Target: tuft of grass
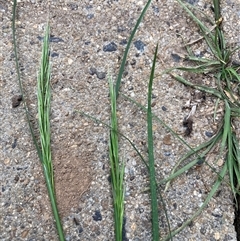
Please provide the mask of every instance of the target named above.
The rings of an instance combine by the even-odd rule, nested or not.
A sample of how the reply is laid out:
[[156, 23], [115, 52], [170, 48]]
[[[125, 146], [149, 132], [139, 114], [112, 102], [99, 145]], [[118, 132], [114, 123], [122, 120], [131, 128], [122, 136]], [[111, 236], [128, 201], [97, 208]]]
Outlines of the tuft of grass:
[[123, 184], [124, 174], [124, 163], [120, 164], [119, 157], [118, 136], [118, 132], [116, 106], [116, 95], [112, 80], [109, 76], [110, 103], [111, 101], [111, 126], [110, 130], [109, 151], [110, 167], [111, 179], [113, 199], [114, 214], [115, 234], [115, 241], [122, 241], [123, 233], [123, 228], [124, 208], [124, 188]]
[[16, 29], [15, 25], [16, 17], [17, 0], [14, 0], [13, 5], [13, 15], [12, 26], [13, 40], [15, 59], [17, 75], [20, 91], [23, 97], [23, 102], [28, 124], [30, 129], [31, 134], [39, 159], [42, 165], [43, 171], [50, 200], [54, 217], [55, 218], [56, 226], [60, 241], [64, 241], [64, 235], [58, 211], [55, 193], [54, 190], [54, 181], [53, 168], [51, 156], [50, 123], [50, 104], [51, 100], [50, 85], [50, 70], [49, 47], [49, 34], [50, 30], [49, 25], [47, 25], [42, 48], [42, 54], [41, 59], [40, 70], [38, 74], [37, 83], [38, 114], [38, 119], [40, 139], [40, 145], [34, 133], [30, 118], [29, 110], [24, 97], [24, 93], [20, 73], [19, 68], [16, 39], [16, 34], [15, 36]]
[[[217, 98], [214, 116], [216, 115], [217, 106], [221, 101], [225, 107], [222, 120], [219, 126], [217, 133], [208, 141], [189, 151], [186, 155], [182, 157], [172, 171], [171, 175], [166, 179], [161, 181], [160, 183], [168, 182], [174, 178], [175, 178], [187, 170], [195, 163], [199, 160], [199, 156], [204, 160], [213, 148], [217, 148], [219, 145], [219, 154], [216, 159], [220, 158], [224, 155], [225, 163], [217, 175], [217, 178], [200, 209], [188, 220], [180, 227], [172, 232], [172, 235], [175, 235], [181, 231], [195, 219], [207, 205], [222, 183], [227, 173], [229, 177], [229, 182], [228, 182], [236, 201], [236, 195], [239, 194], [240, 174], [240, 170], [239, 166], [240, 160], [240, 155], [239, 142], [236, 136], [235, 129], [233, 125], [233, 119], [240, 116], [239, 106], [240, 108], [238, 89], [240, 81], [239, 68], [239, 64], [234, 64], [233, 55], [238, 48], [231, 49], [227, 46], [222, 28], [223, 21], [220, 10], [220, 4], [218, 0], [213, 0], [215, 22], [213, 28], [209, 29], [196, 16], [187, 5], [180, 0], [177, 0], [180, 4], [192, 18], [195, 21], [202, 33], [203, 37], [211, 51], [211, 58], [196, 57], [189, 48], [187, 43], [186, 46], [188, 54], [185, 60], [189, 61], [193, 65], [190, 67], [178, 67], [170, 69], [166, 71], [175, 79], [180, 82], [191, 87], [205, 92], [216, 97]], [[172, 72], [178, 70], [190, 73], [210, 75], [213, 76], [217, 86], [217, 88], [213, 88], [205, 85], [197, 85], [192, 83], [183, 77]], [[193, 161], [178, 170], [178, 168], [183, 161], [197, 154], [198, 154]], [[205, 162], [215, 172], [214, 168]], [[164, 240], [168, 240], [169, 236], [164, 239]]]

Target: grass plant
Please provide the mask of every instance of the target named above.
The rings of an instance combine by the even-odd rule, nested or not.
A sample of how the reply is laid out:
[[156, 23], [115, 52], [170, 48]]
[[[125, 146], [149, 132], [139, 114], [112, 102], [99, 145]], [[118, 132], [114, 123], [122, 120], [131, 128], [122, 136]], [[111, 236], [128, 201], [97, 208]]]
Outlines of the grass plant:
[[[239, 169], [240, 155], [239, 143], [235, 134], [232, 119], [240, 116], [239, 105], [239, 98], [238, 96], [240, 77], [238, 73], [240, 66], [234, 63], [232, 59], [233, 54], [239, 48], [231, 49], [227, 47], [222, 28], [222, 19], [220, 11], [220, 1], [213, 0], [215, 16], [215, 22], [213, 22], [213, 27], [209, 28], [203, 24], [186, 4], [179, 0], [177, 0], [180, 4], [197, 24], [202, 32], [203, 37], [197, 40], [204, 39], [212, 53], [211, 58], [203, 58], [196, 57], [188, 46], [195, 43], [195, 41], [185, 45], [189, 55], [184, 59], [194, 64], [190, 67], [175, 67], [164, 72], [169, 74], [178, 81], [193, 88], [200, 90], [216, 97], [217, 99], [216, 103], [223, 102], [225, 107], [224, 116], [222, 121], [219, 125], [219, 129], [215, 135], [208, 141], [194, 148], [191, 147], [162, 121], [157, 117], [153, 115], [157, 120], [185, 145], [191, 150], [180, 158], [176, 165], [173, 169], [171, 175], [165, 179], [161, 180], [159, 184], [166, 184], [168, 186], [170, 181], [188, 170], [195, 165], [200, 159], [204, 160], [209, 153], [220, 144], [220, 148], [218, 158], [225, 156], [225, 163], [217, 175], [217, 178], [205, 200], [201, 206], [190, 219], [185, 222], [182, 226], [173, 231], [166, 237], [162, 240], [168, 240], [182, 230], [194, 220], [202, 211], [207, 205], [222, 183], [227, 173], [229, 177], [229, 186], [231, 187], [234, 197], [239, 193], [240, 173]], [[183, 77], [174, 73], [174, 70], [183, 71], [191, 73], [210, 75], [214, 77], [218, 89], [203, 85], [197, 85], [192, 83]], [[149, 110], [128, 97], [124, 96], [125, 97], [147, 112]], [[194, 159], [187, 164], [179, 168], [185, 160], [190, 158]], [[216, 170], [206, 162], [205, 162], [214, 171]], [[216, 104], [214, 116], [216, 115], [217, 106]]]
[[[196, 159], [188, 164], [179, 169], [179, 167], [184, 160], [197, 154], [201, 156], [201, 158], [205, 159], [212, 149], [219, 146], [219, 154], [216, 158], [216, 162], [220, 158], [224, 157], [225, 163], [217, 175], [217, 178], [205, 200], [199, 209], [195, 214], [180, 227], [173, 231], [171, 235], [176, 235], [194, 220], [202, 211], [205, 208], [224, 180], [227, 173], [229, 177], [229, 185], [236, 200], [236, 195], [239, 194], [240, 174], [239, 164], [240, 162], [240, 155], [239, 142], [234, 131], [233, 118], [240, 116], [239, 105], [240, 105], [239, 100], [238, 88], [240, 80], [240, 76], [238, 72], [240, 66], [234, 63], [232, 59], [233, 54], [239, 48], [231, 49], [227, 46], [222, 28], [222, 19], [220, 11], [220, 1], [213, 0], [215, 19], [214, 28], [210, 29], [203, 24], [186, 4], [179, 0], [177, 0], [179, 3], [193, 19], [199, 27], [202, 33], [203, 37], [211, 51], [211, 58], [196, 57], [186, 44], [188, 55], [185, 60], [189, 61], [193, 65], [190, 67], [177, 67], [167, 71], [173, 78], [182, 83], [193, 88], [200, 90], [216, 97], [217, 99], [216, 103], [223, 102], [225, 108], [224, 110], [223, 119], [216, 134], [208, 141], [191, 150], [183, 157], [179, 161], [172, 171], [172, 174], [166, 179], [161, 181], [161, 183], [171, 180], [189, 169], [198, 159]], [[201, 74], [212, 76], [216, 83], [217, 88], [213, 88], [205, 85], [197, 85], [192, 83], [183, 77], [174, 73], [174, 70], [178, 70], [190, 73]], [[217, 106], [216, 105], [214, 116], [216, 115]], [[168, 240], [169, 236], [164, 239], [164, 240]], [[207, 162], [205, 163], [208, 165], [214, 170]], [[211, 33], [213, 29], [215, 32]]]
[[40, 69], [38, 74], [37, 83], [37, 89], [38, 111], [39, 137], [40, 143], [39, 145], [38, 140], [34, 134], [34, 131], [30, 120], [30, 116], [28, 108], [24, 97], [24, 93], [20, 74], [19, 67], [17, 50], [16, 37], [15, 33], [16, 29], [15, 26], [16, 16], [17, 0], [14, 0], [13, 9], [13, 17], [12, 24], [13, 40], [15, 59], [17, 74], [18, 81], [21, 93], [23, 97], [23, 102], [26, 115], [32, 138], [36, 149], [38, 154], [39, 159], [42, 165], [43, 171], [50, 200], [58, 234], [60, 241], [64, 241], [64, 235], [58, 211], [55, 193], [54, 188], [54, 181], [53, 168], [51, 156], [50, 129], [50, 104], [51, 100], [50, 85], [50, 70], [49, 47], [49, 34], [50, 30], [48, 24], [47, 26], [43, 42]]
[[[157, 195], [160, 195], [162, 203], [161, 190], [156, 187], [164, 184], [167, 189], [171, 181], [191, 168], [200, 160], [205, 160], [207, 156], [213, 149], [219, 146], [219, 154], [216, 159], [224, 157], [225, 162], [221, 168], [213, 185], [204, 202], [191, 218], [184, 222], [181, 227], [171, 231], [169, 226], [169, 235], [161, 239], [165, 241], [171, 239], [193, 221], [202, 211], [208, 204], [224, 180], [226, 182], [226, 173], [229, 177], [228, 182], [235, 198], [239, 193], [240, 173], [239, 165], [240, 161], [240, 150], [233, 123], [233, 119], [240, 116], [239, 90], [240, 80], [240, 76], [238, 73], [240, 66], [234, 63], [232, 56], [238, 48], [230, 49], [227, 45], [222, 28], [223, 20], [221, 16], [220, 5], [220, 0], [213, 0], [214, 8], [214, 21], [212, 21], [212, 27], [207, 27], [197, 16], [194, 12], [197, 9], [191, 9], [189, 5], [180, 0], [176, 0], [186, 11], [196, 23], [202, 33], [202, 38], [185, 44], [188, 55], [185, 60], [192, 64], [190, 67], [174, 67], [163, 72], [169, 74], [176, 80], [186, 85], [204, 92], [216, 98], [215, 116], [217, 111], [217, 107], [220, 102], [224, 105], [224, 114], [217, 133], [208, 141], [194, 148], [193, 148], [170, 128], [166, 123], [152, 113], [151, 108], [152, 87], [156, 63], [158, 46], [156, 48], [148, 86], [148, 107], [146, 108], [128, 97], [123, 96], [146, 112], [147, 116], [148, 144], [148, 163], [134, 144], [124, 135], [118, 131], [118, 124], [116, 111], [117, 107], [117, 99], [126, 62], [128, 53], [137, 30], [152, 0], [148, 0], [130, 36], [123, 57], [117, 78], [115, 87], [109, 76], [109, 85], [111, 108], [111, 118], [109, 125], [102, 122], [82, 112], [80, 113], [90, 118], [101, 123], [108, 127], [110, 131], [109, 144], [109, 149], [110, 169], [113, 198], [115, 233], [115, 240], [122, 241], [123, 237], [124, 197], [124, 165], [119, 158], [119, 145], [118, 140], [120, 136], [126, 139], [137, 152], [142, 161], [146, 164], [149, 172], [150, 182], [150, 191], [152, 223], [152, 240], [156, 241], [160, 240], [160, 236], [158, 216], [158, 204]], [[47, 28], [44, 40], [41, 64], [38, 80], [38, 111], [40, 138], [40, 146], [35, 136], [30, 121], [28, 108], [23, 97], [26, 114], [34, 143], [40, 160], [42, 164], [48, 190], [60, 240], [64, 240], [62, 228], [57, 208], [54, 190], [53, 170], [51, 158], [50, 137], [50, 124], [49, 120], [50, 110], [50, 101], [51, 97], [50, 90], [49, 38], [49, 26]], [[155, 175], [152, 123], [154, 117], [162, 126], [168, 130], [182, 143], [189, 148], [188, 152], [180, 158], [169, 176], [157, 183]], [[217, 88], [192, 83], [181, 75], [176, 73], [180, 71], [189, 73], [209, 75], [215, 81]], [[194, 42], [204, 40], [211, 52], [211, 57], [207, 58], [195, 56], [190, 47]], [[16, 0], [14, 0], [13, 23], [13, 33], [14, 47], [19, 85], [22, 93], [23, 91], [17, 58], [15, 28]], [[184, 166], [184, 161], [189, 158], [193, 159]], [[214, 170], [214, 168], [205, 161], [203, 162]], [[168, 222], [167, 211], [164, 209], [166, 216]]]
[[110, 130], [109, 151], [110, 167], [111, 179], [113, 199], [114, 214], [115, 234], [115, 241], [122, 241], [123, 233], [123, 228], [124, 208], [124, 188], [123, 184], [124, 178], [124, 164], [120, 162], [119, 158], [118, 137], [118, 126], [117, 122], [116, 103], [116, 95], [112, 80], [109, 76], [110, 103], [111, 101], [111, 126]]
[[[190, 61], [194, 65], [191, 67], [178, 67], [174, 69], [187, 72], [211, 75], [216, 82], [217, 89], [207, 86], [194, 84], [187, 80], [183, 77], [172, 72], [172, 68], [170, 71], [171, 76], [180, 82], [193, 88], [198, 89], [214, 96], [218, 99], [217, 104], [220, 100], [224, 103], [225, 109], [222, 123], [220, 123], [218, 132], [215, 137], [208, 141], [208, 145], [213, 144], [212, 148], [216, 146], [220, 141], [220, 153], [219, 157], [227, 153], [225, 157], [228, 169], [230, 185], [234, 195], [235, 196], [238, 191], [236, 187], [236, 180], [240, 180], [240, 173], [238, 164], [240, 160], [238, 143], [234, 131], [234, 127], [232, 124], [232, 119], [237, 116], [240, 116], [238, 94], [236, 91], [240, 81], [240, 76], [237, 72], [240, 66], [233, 64], [232, 56], [237, 48], [233, 49], [229, 49], [226, 43], [222, 29], [222, 18], [220, 14], [220, 2], [213, 0], [214, 8], [216, 29], [215, 27], [215, 34], [212, 33], [208, 35], [205, 33], [209, 33], [209, 30], [183, 2], [179, 0], [177, 0], [181, 5], [190, 15], [196, 23], [197, 23], [212, 54], [211, 58], [208, 59], [203, 57], [199, 58], [195, 57], [192, 52], [187, 49], [189, 54], [185, 59]], [[206, 146], [201, 144], [199, 151], [203, 150]], [[211, 150], [210, 148], [204, 155], [206, 156]], [[202, 65], [203, 61], [205, 65]]]

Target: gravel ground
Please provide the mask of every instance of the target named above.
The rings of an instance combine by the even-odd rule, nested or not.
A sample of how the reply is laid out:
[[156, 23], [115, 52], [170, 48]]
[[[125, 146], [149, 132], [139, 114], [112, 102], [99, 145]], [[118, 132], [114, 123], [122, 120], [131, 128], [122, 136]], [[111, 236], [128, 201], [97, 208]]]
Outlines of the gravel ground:
[[[108, 129], [83, 117], [75, 111], [80, 110], [109, 123], [109, 102], [107, 76], [108, 69], [115, 79], [128, 38], [146, 1], [128, 0], [114, 1], [18, 0], [17, 29], [19, 56], [22, 78], [27, 101], [30, 108], [33, 123], [37, 123], [36, 96], [36, 79], [41, 51], [42, 38], [48, 15], [50, 19], [51, 30], [52, 84], [52, 111], [51, 115], [52, 143], [57, 198], [67, 240], [114, 240], [112, 200], [109, 180], [108, 139]], [[0, 131], [1, 203], [0, 240], [23, 241], [58, 240], [40, 164], [30, 136], [16, 78], [12, 39], [11, 21], [12, 17], [12, 1], [0, 0], [0, 13], [2, 37], [0, 41], [1, 50], [0, 61], [0, 106]], [[159, 73], [166, 67], [171, 67], [181, 63], [181, 56], [186, 52], [181, 48], [182, 40], [176, 35], [180, 33], [187, 42], [198, 38], [199, 34], [197, 28], [175, 0], [153, 1], [138, 31], [128, 57], [128, 61], [120, 91], [144, 105], [147, 103], [147, 86], [155, 45], [159, 43], [158, 63], [155, 73]], [[217, 124], [213, 120], [213, 110], [216, 99], [183, 86], [166, 75], [155, 79], [153, 90], [153, 111], [189, 143], [194, 146], [209, 138], [217, 129]], [[125, 180], [125, 223], [124, 240], [135, 241], [151, 241], [151, 223], [149, 193], [143, 192], [148, 186], [148, 176], [147, 169], [128, 143], [120, 139], [121, 155], [126, 163]], [[203, 165], [192, 169], [173, 182], [164, 197], [172, 228], [177, 228], [200, 207], [215, 180], [216, 176], [207, 166]], [[227, 185], [223, 184], [208, 206], [194, 222], [173, 239], [178, 241], [193, 240], [237, 240], [233, 224], [234, 218], [233, 198]], [[153, 125], [157, 176], [159, 180], [168, 175], [178, 160], [187, 150], [155, 121]], [[120, 96], [118, 103], [119, 129], [134, 142], [145, 157], [147, 152], [146, 135], [146, 114]], [[240, 44], [240, 6], [239, 2], [228, 0], [222, 2], [222, 11], [224, 19], [224, 29], [230, 44]], [[198, 103], [193, 125], [193, 132], [190, 137], [184, 137], [183, 119], [187, 116], [190, 110], [185, 106], [189, 103]], [[211, 1], [195, 0], [189, 2], [199, 7], [211, 17]], [[167, 227], [162, 204], [159, 203], [160, 230], [163, 236], [167, 233]], [[201, 42], [194, 46], [194, 53], [209, 52]], [[212, 83], [210, 78], [196, 76], [192, 81], [208, 84]], [[224, 163], [219, 162], [212, 165], [218, 170]], [[208, 161], [212, 162], [217, 153], [213, 152]], [[219, 113], [218, 120], [222, 117]]]

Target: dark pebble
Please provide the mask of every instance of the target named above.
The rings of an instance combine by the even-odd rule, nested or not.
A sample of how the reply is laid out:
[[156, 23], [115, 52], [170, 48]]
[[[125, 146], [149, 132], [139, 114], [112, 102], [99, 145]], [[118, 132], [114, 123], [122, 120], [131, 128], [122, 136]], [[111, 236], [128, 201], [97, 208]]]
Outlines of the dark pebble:
[[155, 13], [159, 13], [159, 8], [155, 6], [152, 6], [152, 8]]
[[130, 91], [132, 91], [134, 88], [132, 86], [127, 89]]
[[19, 106], [22, 100], [22, 95], [16, 95], [12, 97], [12, 108], [15, 108]]
[[87, 5], [86, 8], [88, 10], [92, 9], [94, 7], [91, 5]]
[[103, 47], [103, 51], [106, 52], [112, 52], [117, 50], [117, 45], [113, 42], [112, 42], [108, 44]]
[[136, 63], [136, 59], [132, 59], [130, 63], [131, 65], [135, 65]]
[[60, 56], [59, 55], [59, 54], [55, 52], [51, 53], [51, 56], [52, 58]]
[[211, 136], [212, 138], [213, 134], [214, 133], [206, 131], [205, 134], [206, 136], [210, 138]]
[[180, 62], [181, 58], [178, 54], [173, 54], [172, 52], [171, 56], [175, 63], [176, 62]]
[[134, 42], [134, 45], [137, 49], [138, 50], [142, 52], [144, 51], [145, 44], [140, 40], [138, 40]]
[[152, 99], [158, 98], [157, 97], [157, 95], [153, 94], [152, 95]]
[[49, 41], [52, 42], [56, 43], [60, 42], [64, 42], [65, 41], [61, 38], [52, 36], [53, 37], [50, 37]]
[[222, 218], [223, 215], [218, 213], [212, 213], [212, 217], [213, 216], [217, 218]]
[[130, 122], [127, 124], [131, 127], [129, 128], [132, 128], [136, 125], [132, 122]]
[[12, 145], [13, 150], [17, 145], [17, 139], [15, 138], [13, 143], [12, 144]]
[[94, 14], [87, 14], [87, 17], [88, 19], [92, 19], [94, 16]]
[[81, 226], [78, 230], [78, 232], [80, 235], [83, 231], [83, 228]]
[[96, 68], [91, 67], [89, 70], [90, 75], [93, 75], [97, 73], [97, 72]]
[[128, 71], [124, 71], [123, 76], [124, 77], [126, 77], [128, 75]]
[[190, 228], [194, 226], [194, 222], [192, 220], [188, 225]]
[[92, 216], [94, 221], [101, 221], [102, 220], [102, 216], [99, 210], [96, 210], [94, 215]]
[[77, 10], [78, 9], [78, 5], [74, 3], [69, 3], [68, 6], [71, 10]]
[[201, 227], [200, 229], [200, 233], [204, 235], [205, 233], [206, 235], [206, 228], [205, 227]]
[[164, 106], [162, 106], [162, 110], [165, 111], [167, 111], [167, 108]]
[[126, 30], [126, 27], [120, 26], [118, 26], [117, 30], [118, 32], [122, 32]]
[[127, 40], [123, 39], [125, 40], [121, 40], [120, 43], [120, 45], [126, 45], [127, 44]]
[[135, 176], [130, 176], [130, 181], [133, 181], [135, 178]]
[[92, 42], [90, 41], [86, 41], [84, 42], [86, 46], [87, 45], [88, 45]]
[[74, 225], [79, 225], [80, 223], [78, 218], [74, 217], [73, 220], [73, 222], [76, 224]]
[[165, 157], [166, 156], [170, 156], [172, 154], [169, 152], [164, 152]]
[[199, 158], [196, 164], [200, 166], [201, 165], [204, 163], [205, 159], [203, 158]]
[[106, 77], [106, 73], [104, 72], [98, 72], [97, 70], [96, 74], [98, 79], [104, 79]]
[[16, 184], [19, 180], [19, 176], [17, 174], [14, 179], [14, 180]]

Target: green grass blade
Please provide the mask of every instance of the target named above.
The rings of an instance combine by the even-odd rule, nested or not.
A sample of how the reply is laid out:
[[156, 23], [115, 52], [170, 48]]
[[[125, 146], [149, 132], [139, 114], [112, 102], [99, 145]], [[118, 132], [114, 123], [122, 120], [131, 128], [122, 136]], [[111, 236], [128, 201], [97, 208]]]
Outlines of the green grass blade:
[[221, 99], [223, 99], [222, 93], [217, 90], [209, 87], [208, 87], [200, 85], [197, 85], [192, 83], [188, 81], [182, 77], [171, 73], [169, 73], [170, 75], [178, 81], [184, 84], [194, 88], [208, 93], [216, 96], [217, 97]]
[[64, 236], [60, 218], [58, 211], [55, 194], [54, 188], [54, 184], [53, 167], [51, 156], [51, 152], [50, 133], [51, 133], [50, 126], [50, 103], [51, 99], [50, 86], [50, 70], [49, 47], [49, 34], [50, 30], [48, 25], [46, 29], [42, 50], [42, 53], [40, 69], [38, 76], [38, 113], [39, 127], [41, 147], [42, 158], [42, 162], [43, 170], [50, 200], [53, 212], [60, 241], [65, 241]]
[[140, 16], [137, 21], [136, 25], [135, 25], [133, 30], [130, 36], [125, 50], [121, 64], [118, 75], [115, 88], [116, 88], [116, 97], [118, 97], [120, 85], [123, 73], [124, 73], [124, 70], [127, 57], [132, 41], [137, 30], [137, 29], [139, 26], [151, 2], [151, 0], [148, 0], [147, 4], [146, 4], [141, 13]]
[[221, 156], [226, 146], [228, 134], [229, 134], [230, 123], [231, 119], [230, 121], [230, 108], [228, 103], [225, 99], [225, 108], [224, 119], [223, 134], [221, 143], [220, 148], [219, 156]]
[[[53, 176], [51, 176], [53, 173], [53, 168], [52, 170], [51, 165], [48, 161], [46, 163], [46, 160], [44, 156], [45, 155], [47, 156], [47, 160], [50, 160], [51, 156], [49, 150], [42, 150], [42, 147], [39, 146], [32, 127], [30, 119], [30, 115], [28, 109], [24, 96], [23, 88], [20, 73], [18, 59], [16, 39], [16, 24], [15, 26], [16, 18], [17, 0], [13, 0], [13, 13], [12, 24], [13, 42], [15, 58], [16, 67], [18, 82], [22, 97], [23, 97], [23, 103], [31, 135], [38, 155], [40, 162], [42, 163], [44, 176], [46, 181], [46, 184], [53, 212], [60, 241], [64, 241], [64, 236], [58, 212], [53, 186]], [[46, 98], [43, 100], [41, 96], [39, 100], [42, 102], [45, 101], [45, 104], [48, 104], [49, 96], [49, 92], [46, 93]], [[49, 112], [47, 111], [46, 119], [44, 120], [47, 126], [49, 126]], [[44, 41], [45, 44], [47, 39], [48, 41], [48, 33], [49, 35], [48, 29], [47, 29]], [[49, 142], [48, 138], [47, 140], [42, 140], [41, 142], [44, 146], [46, 145], [46, 141]], [[40, 124], [39, 128], [42, 132], [45, 129]], [[46, 63], [41, 67], [45, 66], [44, 67], [48, 66], [48, 63]], [[48, 76], [49, 80], [50, 71], [48, 72]], [[47, 42], [47, 46], [45, 45], [48, 49], [48, 44]], [[43, 46], [43, 50], [44, 52], [44, 48]], [[49, 84], [48, 82], [47, 85]]]
[[124, 165], [119, 163], [119, 159], [118, 136], [117, 118], [116, 105], [116, 98], [115, 89], [113, 86], [112, 80], [109, 77], [109, 84], [111, 107], [111, 127], [110, 132], [109, 149], [109, 153], [111, 173], [111, 179], [113, 195], [114, 217], [115, 223], [114, 221], [115, 227], [115, 237], [116, 241], [122, 241], [122, 237], [124, 209], [124, 189], [123, 185], [124, 171]]
[[17, 4], [17, 0], [14, 0], [13, 3], [13, 11], [12, 28], [13, 44], [15, 59], [15, 61], [17, 76], [19, 86], [23, 101], [24, 108], [27, 119], [27, 120], [32, 138], [40, 161], [42, 162], [42, 155], [41, 150], [37, 142], [37, 140], [34, 134], [33, 128], [31, 124], [30, 116], [29, 112], [25, 99], [21, 78], [19, 66], [17, 49], [16, 36], [16, 18]]
[[[117, 131], [118, 135], [119, 135], [125, 139], [126, 139], [136, 152], [140, 158], [149, 170], [149, 167], [146, 161], [140, 152], [139, 152], [137, 148], [134, 144], [128, 137], [121, 133], [122, 132]], [[100, 123], [106, 127], [114, 131], [112, 127], [104, 122], [90, 115], [88, 115], [88, 114], [81, 111], [75, 111], [78, 112], [82, 115], [98, 123]]]
[[155, 176], [154, 158], [153, 143], [152, 122], [151, 99], [152, 101], [152, 86], [156, 61], [158, 48], [158, 45], [156, 46], [154, 57], [153, 64], [150, 77], [148, 91], [148, 109], [147, 113], [148, 139], [148, 148], [149, 164], [150, 184], [151, 203], [152, 217], [152, 231], [153, 241], [159, 241], [159, 232], [158, 211], [157, 192], [157, 188]]
[[[217, 181], [216, 181], [208, 195], [200, 208], [196, 211], [192, 217], [182, 224], [182, 226], [173, 231], [172, 231], [171, 235], [174, 236], [177, 234], [190, 224], [202, 211], [208, 204], [211, 199], [218, 189], [221, 184], [223, 180], [223, 177], [226, 175], [227, 171], [227, 164], [225, 163], [220, 173], [219, 173]], [[167, 237], [162, 240], [165, 241], [166, 241], [170, 239], [170, 235], [167, 236]]]
[[210, 32], [209, 35], [213, 37], [213, 36], [207, 27], [198, 19], [195, 15], [181, 0], [177, 0], [178, 2], [185, 10], [192, 18], [198, 25], [202, 28], [203, 32], [207, 33]]
[[[200, 145], [192, 150], [191, 150], [179, 160], [172, 170], [171, 175], [170, 175], [166, 178], [160, 181], [159, 184], [162, 184], [171, 180], [177, 177], [183, 173], [188, 170], [199, 162], [199, 160], [200, 160], [206, 156], [209, 152], [216, 144], [220, 139], [222, 134], [220, 132], [210, 140]], [[176, 171], [176, 170], [180, 165], [183, 161], [191, 157], [191, 156], [196, 154], [203, 149], [205, 149], [203, 152], [197, 155], [196, 159], [195, 159], [187, 164], [182, 168]]]

